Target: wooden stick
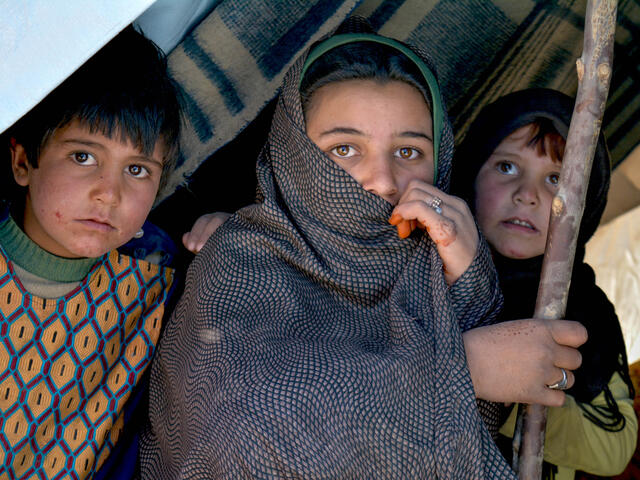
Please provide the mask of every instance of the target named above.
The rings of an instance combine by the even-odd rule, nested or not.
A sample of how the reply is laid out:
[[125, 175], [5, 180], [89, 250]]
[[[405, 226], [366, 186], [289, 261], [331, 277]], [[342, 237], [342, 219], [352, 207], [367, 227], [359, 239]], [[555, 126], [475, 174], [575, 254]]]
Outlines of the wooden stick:
[[[617, 0], [589, 0], [586, 8], [583, 52], [581, 58], [577, 60], [578, 90], [563, 159], [558, 192], [552, 202], [549, 230], [535, 310], [534, 318], [553, 319], [564, 318], [579, 228], [584, 208], [587, 188], [609, 88], [611, 74], [617, 7]], [[537, 480], [541, 478], [542, 470], [544, 435], [546, 423], [546, 408], [539, 405], [528, 405], [525, 410], [524, 433], [519, 455], [519, 480]]]

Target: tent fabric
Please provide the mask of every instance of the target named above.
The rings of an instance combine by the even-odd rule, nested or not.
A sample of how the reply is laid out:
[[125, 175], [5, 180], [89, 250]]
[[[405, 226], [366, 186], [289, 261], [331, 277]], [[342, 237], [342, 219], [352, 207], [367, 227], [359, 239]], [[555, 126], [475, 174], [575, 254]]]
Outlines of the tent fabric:
[[324, 0], [307, 1], [269, 0], [224, 0], [169, 54], [169, 66], [184, 95], [187, 112], [187, 124], [183, 142], [183, 157], [163, 194], [170, 194], [212, 153], [235, 137], [251, 121], [255, 118], [269, 100], [274, 98], [286, 71], [300, 53], [312, 43], [336, 28], [358, 4], [357, 0], [330, 1]]
[[[163, 197], [173, 192], [214, 152], [237, 136], [276, 94], [284, 74], [298, 54], [353, 12], [366, 16], [379, 33], [433, 51], [458, 141], [462, 137], [478, 109], [506, 93], [532, 87], [548, 87], [575, 96], [578, 87], [574, 61], [581, 56], [586, 0], [490, 1], [460, 1], [362, 0], [326, 1], [223, 0], [178, 46], [169, 56], [170, 68], [185, 93], [188, 123], [184, 137], [184, 156]], [[640, 140], [640, 88], [630, 77], [635, 76], [640, 55], [639, 3], [632, 0], [621, 0], [618, 6], [614, 69], [604, 128], [615, 166]]]
[[585, 260], [595, 269], [597, 282], [616, 306], [617, 313], [620, 318], [630, 363], [638, 361], [640, 357], [640, 304], [638, 300], [640, 296], [640, 207], [636, 207], [610, 222], [599, 229], [587, 245]]
[[0, 0], [0, 79], [0, 134], [33, 107], [75, 70], [152, 4], [155, 0], [111, 0], [107, 2], [79, 0], [52, 1], [48, 0]]
[[159, 47], [166, 53], [172, 51], [175, 47], [221, 0], [156, 0], [143, 14], [136, 19], [134, 26], [138, 28]]

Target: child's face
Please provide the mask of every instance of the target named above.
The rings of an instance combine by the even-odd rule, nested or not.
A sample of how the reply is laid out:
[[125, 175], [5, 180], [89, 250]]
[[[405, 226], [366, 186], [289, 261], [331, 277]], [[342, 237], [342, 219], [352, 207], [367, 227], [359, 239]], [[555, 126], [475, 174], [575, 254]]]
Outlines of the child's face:
[[529, 138], [530, 126], [524, 126], [504, 138], [481, 168], [476, 179], [475, 187], [476, 195], [476, 215], [481, 229], [488, 241], [496, 251], [509, 258], [524, 259], [533, 257], [543, 254], [545, 249], [552, 199], [557, 190], [561, 164], [552, 160], [548, 155], [539, 156], [535, 148], [526, 145]]
[[433, 139], [431, 114], [421, 93], [415, 88], [401, 81], [393, 81], [382, 84], [369, 80], [350, 80], [328, 84], [314, 93], [306, 114], [307, 134], [312, 141], [368, 191], [375, 194], [396, 205], [410, 181], [416, 179], [432, 184], [434, 171], [433, 156]]
[[147, 157], [129, 143], [121, 143], [117, 135], [112, 139], [98, 133], [90, 133], [88, 128], [75, 121], [54, 133], [41, 152], [36, 169], [27, 162], [22, 145], [17, 145], [12, 152], [12, 166], [16, 182], [27, 188], [23, 226], [25, 233], [41, 247], [51, 253], [65, 258], [97, 257], [126, 243], [139, 230], [152, 206], [157, 192], [162, 171], [163, 151], [158, 142], [151, 157]]

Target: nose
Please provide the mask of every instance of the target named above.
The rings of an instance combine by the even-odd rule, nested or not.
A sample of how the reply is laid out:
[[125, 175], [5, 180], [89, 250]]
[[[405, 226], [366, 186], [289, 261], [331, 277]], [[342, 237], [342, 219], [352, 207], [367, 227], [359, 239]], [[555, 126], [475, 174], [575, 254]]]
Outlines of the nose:
[[392, 160], [386, 154], [376, 154], [374, 155], [369, 155], [366, 162], [363, 162], [361, 173], [361, 180], [359, 180], [364, 189], [385, 199], [394, 205], [398, 199], [396, 198], [399, 190], [397, 181], [393, 166]]
[[121, 177], [120, 172], [112, 171], [108, 169], [104, 169], [98, 173], [92, 192], [94, 199], [106, 205], [116, 205], [120, 202], [121, 192]]
[[522, 181], [518, 184], [513, 196], [514, 203], [518, 203], [533, 206], [538, 204], [540, 202], [538, 189], [535, 183], [528, 179], [522, 179]]

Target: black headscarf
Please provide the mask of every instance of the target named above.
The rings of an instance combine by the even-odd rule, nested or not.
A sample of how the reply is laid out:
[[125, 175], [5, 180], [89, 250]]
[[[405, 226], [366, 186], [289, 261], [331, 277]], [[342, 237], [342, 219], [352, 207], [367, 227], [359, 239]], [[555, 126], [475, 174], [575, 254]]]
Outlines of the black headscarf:
[[[591, 267], [584, 262], [585, 245], [597, 228], [606, 204], [610, 178], [610, 160], [604, 137], [600, 134], [597, 145], [587, 193], [584, 213], [580, 227], [566, 313], [566, 319], [581, 321], [588, 331], [589, 339], [580, 349], [583, 359], [582, 365], [575, 373], [576, 383], [568, 392], [580, 402], [588, 402], [603, 391], [608, 392], [607, 385], [613, 373], [618, 371], [630, 386], [625, 348], [620, 325], [613, 306], [604, 293], [595, 283], [595, 276]], [[547, 89], [528, 89], [506, 95], [483, 109], [474, 121], [456, 154], [452, 176], [453, 193], [467, 200], [471, 208], [475, 209], [475, 181], [479, 170], [502, 140], [511, 133], [539, 118], [550, 120], [559, 133], [566, 139], [574, 104], [574, 99], [558, 91]], [[529, 317], [533, 316], [542, 264], [543, 256], [520, 260], [507, 258], [494, 251], [493, 255], [505, 301], [505, 307], [500, 317], [502, 321]], [[623, 418], [618, 414], [605, 428], [619, 429]]]
[[[210, 239], [188, 270], [185, 292], [169, 322], [153, 365], [150, 398], [150, 428], [144, 438], [141, 454], [143, 478], [515, 478], [496, 447], [478, 413], [473, 388], [467, 368], [461, 331], [493, 320], [501, 299], [486, 243], [481, 243], [476, 259], [454, 286], [447, 287], [435, 244], [422, 232], [402, 241], [388, 221], [393, 205], [365, 190], [307, 137], [298, 87], [305, 54], [286, 75], [268, 139], [257, 166], [261, 203], [235, 213]], [[440, 146], [437, 186], [447, 187], [453, 149], [453, 136], [446, 120]]]

